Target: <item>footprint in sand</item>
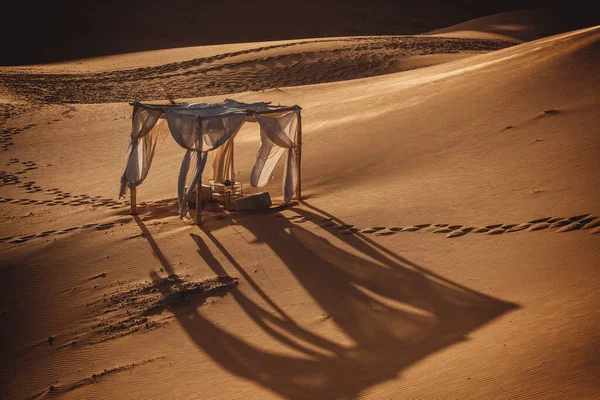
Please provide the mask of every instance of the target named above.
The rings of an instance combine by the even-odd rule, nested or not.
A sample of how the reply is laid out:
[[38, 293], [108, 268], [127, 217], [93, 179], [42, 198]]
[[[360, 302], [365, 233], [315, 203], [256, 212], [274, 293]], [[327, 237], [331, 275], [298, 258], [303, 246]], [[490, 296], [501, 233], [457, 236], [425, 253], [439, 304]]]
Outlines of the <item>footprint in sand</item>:
[[591, 222], [586, 223], [582, 229], [592, 229], [598, 227], [600, 227], [600, 219], [596, 218], [595, 218], [590, 221]]
[[453, 238], [463, 236], [469, 233], [469, 231], [461, 230], [457, 231], [454, 231], [445, 236], [448, 238]]
[[530, 221], [528, 222], [533, 225], [546, 222], [550, 220], [553, 217], [546, 217], [544, 218], [538, 219]]
[[396, 232], [387, 230], [388, 231], [379, 231], [374, 234], [374, 236], [388, 236], [396, 234]]
[[367, 234], [372, 234], [383, 230], [387, 228], [385, 227], [374, 227], [372, 228], [364, 229], [359, 232]]
[[507, 230], [507, 232], [511, 233], [512, 232], [517, 232], [528, 228], [532, 225], [528, 223], [523, 223], [525, 224], [520, 224], [514, 227]]
[[559, 233], [572, 231], [581, 229], [585, 224], [583, 224], [579, 222], [572, 222], [571, 224], [563, 227], [559, 229], [558, 230]]
[[336, 228], [338, 229], [341, 230], [347, 230], [354, 227], [354, 225], [349, 224], [345, 224], [344, 225], [340, 225]]
[[[550, 228], [560, 228], [566, 225], [568, 225], [572, 223], [573, 222], [567, 219], [562, 219], [555, 222], [550, 225]], [[550, 222], [551, 221], [547, 222], [550, 223]]]
[[433, 233], [449, 233], [454, 231], [456, 229], [452, 229], [448, 227], [443, 227], [434, 230]]
[[16, 239], [10, 241], [9, 243], [13, 243], [17, 244], [26, 242], [38, 236], [35, 234], [32, 235], [28, 235], [20, 237]]
[[114, 227], [115, 223], [113, 222], [109, 222], [111, 223], [98, 224], [95, 229], [98, 230], [104, 230], [109, 229], [113, 227]]
[[579, 215], [568, 218], [571, 222], [579, 221], [590, 216], [590, 214], [581, 214], [583, 215]]
[[9, 243], [14, 244], [18, 244], [27, 242], [27, 240], [26, 239], [18, 238], [20, 239], [15, 239], [9, 242]]
[[366, 229], [363, 229], [359, 231], [360, 233], [367, 234], [372, 234], [378, 231], [375, 230], [370, 228]]
[[3, 243], [8, 241], [14, 238], [16, 236], [10, 236], [6, 237], [0, 238], [0, 243]]
[[550, 227], [550, 224], [546, 222], [540, 222], [533, 224], [529, 229], [529, 231], [536, 231], [546, 229]]
[[579, 222], [585, 225], [589, 224], [588, 223], [597, 219], [598, 218], [593, 216], [589, 215], [591, 216], [585, 218], [578, 221]]

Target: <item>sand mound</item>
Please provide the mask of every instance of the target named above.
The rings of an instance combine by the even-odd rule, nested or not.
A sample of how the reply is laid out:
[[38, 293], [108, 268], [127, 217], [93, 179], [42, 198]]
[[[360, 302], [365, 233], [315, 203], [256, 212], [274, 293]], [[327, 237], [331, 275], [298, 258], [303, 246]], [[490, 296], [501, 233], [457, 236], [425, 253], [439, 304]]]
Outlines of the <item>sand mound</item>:
[[596, 25], [600, 22], [593, 12], [585, 6], [550, 8], [516, 11], [502, 13], [478, 18], [452, 26], [432, 31], [427, 34], [445, 37], [476, 38], [507, 40], [517, 42], [524, 42]]
[[[277, 44], [269, 44], [248, 49], [221, 53], [206, 57], [196, 58], [149, 67], [99, 72], [81, 72], [88, 64], [95, 69], [102, 66], [105, 70], [108, 66], [97, 61], [46, 67], [30, 68], [0, 69], [0, 81], [5, 88], [17, 96], [32, 102], [59, 103], [93, 103], [141, 100], [165, 100], [167, 91], [176, 98], [205, 96], [247, 91], [260, 91], [279, 87], [305, 85], [362, 78], [432, 65], [506, 47], [512, 44], [504, 41], [477, 39], [431, 38], [414, 37], [348, 38], [289, 42]], [[206, 52], [214, 53], [217, 49], [188, 49], [187, 55]]]

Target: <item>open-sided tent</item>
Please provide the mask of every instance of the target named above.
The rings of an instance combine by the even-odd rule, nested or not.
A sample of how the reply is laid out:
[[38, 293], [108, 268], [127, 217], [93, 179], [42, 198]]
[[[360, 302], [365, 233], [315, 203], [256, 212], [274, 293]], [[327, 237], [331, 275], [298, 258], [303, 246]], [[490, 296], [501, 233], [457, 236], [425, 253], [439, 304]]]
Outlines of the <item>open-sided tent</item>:
[[[128, 187], [131, 193], [131, 205], [132, 215], [136, 212], [136, 189], [145, 179], [150, 168], [161, 131], [160, 127], [166, 123], [171, 135], [177, 143], [186, 150], [180, 169], [178, 184], [179, 215], [182, 219], [187, 212], [187, 201], [195, 190], [201, 186], [202, 175], [209, 151], [216, 151], [213, 167], [215, 181], [234, 180], [233, 156], [234, 140], [244, 122], [257, 122], [260, 127], [260, 145], [252, 172], [250, 184], [254, 187], [264, 186], [269, 180], [280, 157], [286, 153], [283, 181], [283, 204], [289, 203], [295, 194], [299, 200], [301, 196], [301, 110], [300, 106], [272, 106], [263, 102], [248, 104], [228, 99], [221, 103], [187, 103], [163, 105], [132, 103], [133, 109], [131, 139], [127, 153], [125, 169], [122, 175], [119, 197], [124, 197]], [[197, 203], [196, 222], [200, 224], [200, 211], [199, 190], [197, 190]]]

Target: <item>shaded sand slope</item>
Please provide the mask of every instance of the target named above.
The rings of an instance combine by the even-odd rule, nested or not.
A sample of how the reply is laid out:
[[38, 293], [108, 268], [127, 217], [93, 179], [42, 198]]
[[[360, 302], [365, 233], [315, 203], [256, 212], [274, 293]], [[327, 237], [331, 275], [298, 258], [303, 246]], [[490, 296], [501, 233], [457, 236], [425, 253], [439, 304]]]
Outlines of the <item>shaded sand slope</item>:
[[[126, 204], [113, 199], [127, 141], [130, 107], [126, 104], [6, 105], [3, 129], [16, 129], [1, 157], [6, 185], [0, 188], [3, 201], [0, 237], [14, 237], [0, 243], [2, 330], [1, 397], [25, 397], [56, 392], [67, 398], [548, 398], [595, 398], [600, 396], [596, 296], [600, 243], [592, 216], [600, 216], [597, 139], [600, 28], [589, 28], [433, 67], [359, 80], [235, 94], [234, 99], [302, 105], [304, 111], [303, 186], [307, 202], [279, 212], [218, 218], [208, 213], [202, 230], [176, 218], [175, 179], [182, 152], [168, 139], [160, 149], [148, 178], [139, 191], [140, 217], [128, 217]], [[438, 223], [477, 228], [547, 219], [589, 221], [578, 229], [560, 233], [549, 225], [518, 231], [447, 238], [426, 228], [398, 232], [389, 228]], [[249, 125], [238, 137], [236, 170], [247, 181], [257, 145], [257, 127]], [[211, 291], [216, 282], [200, 282], [215, 275], [239, 277], [238, 285], [222, 280], [221, 290]], [[352, 228], [372, 228], [389, 236], [354, 233]], [[276, 197], [280, 189], [276, 179], [267, 188]]]
[[430, 32], [428, 34], [447, 37], [480, 38], [508, 40], [518, 42], [530, 41], [557, 34], [597, 25], [600, 21], [597, 15], [585, 5], [579, 4], [572, 7], [564, 7], [511, 11], [482, 17]]
[[363, 1], [350, 0], [343, 3], [331, 0], [306, 0], [302, 2], [283, 3], [270, 0], [214, 2], [179, 0], [176, 7], [166, 4], [135, 1], [86, 3], [72, 0], [63, 0], [50, 4], [39, 2], [33, 6], [28, 3], [13, 3], [6, 13], [7, 17], [0, 28], [2, 35], [9, 36], [0, 60], [0, 65], [19, 65], [53, 62], [142, 51], [203, 45], [256, 42], [324, 37], [422, 33], [470, 19], [503, 11], [535, 7], [548, 3], [537, 0], [508, 0], [483, 2], [471, 0], [450, 3], [438, 0], [425, 0], [418, 2], [401, 2], [390, 0], [374, 0], [366, 7]]

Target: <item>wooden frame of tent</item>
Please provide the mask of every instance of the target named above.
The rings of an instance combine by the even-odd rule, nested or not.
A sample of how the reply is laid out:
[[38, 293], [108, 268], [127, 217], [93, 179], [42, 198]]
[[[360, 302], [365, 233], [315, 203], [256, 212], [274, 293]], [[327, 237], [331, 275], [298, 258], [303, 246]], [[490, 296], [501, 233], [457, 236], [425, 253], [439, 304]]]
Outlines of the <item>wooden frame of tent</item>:
[[[159, 105], [134, 102], [130, 103], [133, 107], [131, 143], [127, 155], [126, 167], [121, 178], [121, 187], [120, 196], [124, 196], [127, 186], [130, 191], [130, 215], [137, 215], [137, 188], [144, 180], [149, 170], [156, 143], [156, 137], [152, 138], [153, 129], [159, 119], [167, 119], [170, 133], [178, 144], [187, 149], [186, 157], [188, 162], [191, 155], [195, 154], [197, 163], [194, 177], [198, 179], [192, 188], [186, 188], [184, 198], [180, 187], [178, 196], [181, 218], [187, 210], [186, 202], [192, 191], [195, 191], [196, 208], [195, 219], [196, 225], [201, 223], [202, 200], [201, 196], [202, 176], [207, 153], [223, 146], [231, 139], [231, 163], [233, 167], [233, 140], [242, 125], [248, 121], [259, 122], [261, 129], [261, 150], [266, 141], [270, 141], [269, 148], [288, 148], [288, 160], [286, 171], [293, 161], [292, 172], [284, 176], [284, 201], [290, 201], [292, 194], [288, 191], [287, 178], [296, 184], [292, 195], [298, 200], [302, 200], [301, 169], [302, 147], [302, 129], [301, 108], [297, 106], [273, 106], [268, 103], [255, 103], [249, 104], [237, 102], [233, 100], [226, 100], [222, 103], [188, 103]], [[210, 127], [204, 131], [210, 121], [219, 121], [222, 127], [232, 125], [233, 129], [217, 131], [217, 135], [226, 139], [205, 149], [206, 135], [211, 134]], [[194, 128], [183, 133], [177, 128], [182, 123], [182, 119], [193, 120]], [[185, 158], [180, 171], [179, 186], [186, 178], [188, 169], [184, 170]], [[259, 163], [260, 149], [251, 179], [254, 179], [254, 171]], [[267, 169], [266, 174], [271, 174], [274, 165]], [[190, 132], [194, 138], [194, 143], [189, 142]], [[234, 120], [233, 124], [224, 124], [223, 121], [230, 122]], [[276, 160], [283, 154], [281, 151]]]

